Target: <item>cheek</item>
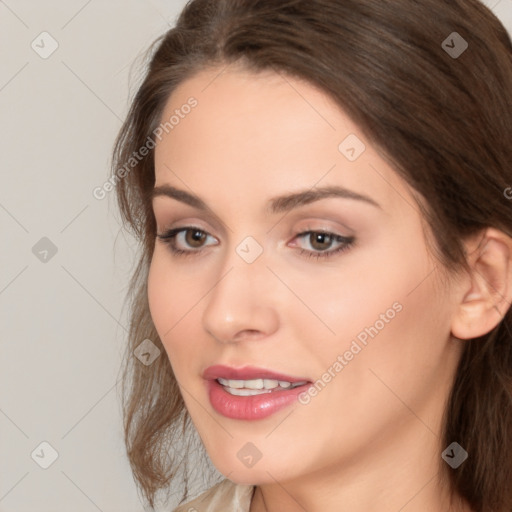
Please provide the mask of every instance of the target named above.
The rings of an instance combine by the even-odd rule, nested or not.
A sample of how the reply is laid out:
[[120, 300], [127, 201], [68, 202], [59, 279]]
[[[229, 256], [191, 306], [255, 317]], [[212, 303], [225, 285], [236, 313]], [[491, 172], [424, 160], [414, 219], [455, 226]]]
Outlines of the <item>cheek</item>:
[[325, 396], [326, 402], [336, 403], [339, 396], [343, 397], [343, 406], [364, 417], [366, 407], [370, 407], [375, 415], [385, 419], [404, 412], [402, 401], [414, 410], [420, 410], [429, 399], [445, 382], [450, 369], [449, 326], [450, 307], [447, 298], [441, 295], [434, 285], [435, 276], [428, 261], [415, 253], [416, 261], [408, 260], [385, 269], [368, 266], [368, 271], [358, 279], [348, 277], [345, 284], [351, 291], [339, 300], [339, 316], [331, 315], [328, 320], [338, 334], [337, 343], [331, 343], [329, 349], [323, 348], [322, 363], [326, 370], [341, 354], [347, 362], [330, 390], [331, 396]]
[[155, 327], [169, 358], [172, 367], [178, 377], [181, 369], [190, 367], [189, 362], [200, 351], [201, 341], [200, 330], [201, 322], [197, 315], [201, 308], [201, 302], [208, 290], [208, 283], [206, 279], [200, 279], [198, 273], [180, 271], [179, 265], [173, 265], [164, 248], [155, 248], [155, 252], [149, 269], [147, 290], [150, 313]]
[[282, 303], [283, 311], [288, 311], [295, 331], [296, 339], [305, 339], [318, 344], [315, 349], [327, 352], [348, 350], [353, 339], [359, 337], [364, 347], [364, 339], [371, 339], [368, 330], [381, 333], [387, 331], [391, 325], [400, 325], [407, 311], [424, 309], [425, 303], [413, 304], [417, 294], [411, 292], [431, 270], [428, 261], [417, 254], [411, 259], [400, 249], [401, 255], [394, 249], [385, 248], [377, 252], [366, 250], [341, 259], [338, 268], [319, 268], [314, 272], [298, 272], [294, 274], [283, 268], [280, 273], [286, 275], [286, 281], [293, 284], [293, 290], [298, 299], [288, 296], [286, 305]]
[[164, 342], [162, 336], [165, 331], [165, 323], [168, 330], [172, 325], [169, 321], [168, 313], [173, 311], [175, 306], [172, 301], [175, 294], [169, 293], [171, 287], [169, 281], [169, 274], [165, 271], [165, 267], [162, 263], [162, 259], [159, 255], [156, 248], [152, 259], [149, 271], [147, 289], [149, 307], [152, 319], [162, 341]]
[[346, 377], [363, 383], [368, 381], [370, 368], [383, 370], [400, 388], [410, 382], [421, 378], [421, 371], [430, 372], [442, 357], [449, 331], [449, 311], [447, 300], [439, 295], [433, 284], [435, 276], [432, 272], [432, 264], [418, 240], [417, 250], [405, 251], [403, 244], [393, 243], [378, 253], [358, 254], [357, 258], [346, 258], [338, 273], [330, 272], [328, 278], [311, 279], [311, 275], [294, 276], [294, 291], [307, 304], [309, 311], [297, 301], [289, 310], [295, 338], [309, 345], [312, 358], [316, 360], [317, 371], [327, 371], [336, 361], [338, 356], [346, 354], [348, 371], [343, 371]]

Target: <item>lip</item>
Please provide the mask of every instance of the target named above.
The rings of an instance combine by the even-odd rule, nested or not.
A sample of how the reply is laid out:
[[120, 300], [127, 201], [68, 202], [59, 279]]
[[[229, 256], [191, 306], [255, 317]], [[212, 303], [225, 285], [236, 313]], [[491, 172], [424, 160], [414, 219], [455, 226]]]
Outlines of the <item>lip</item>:
[[[290, 376], [269, 370], [252, 367], [235, 368], [221, 365], [216, 365], [207, 368], [203, 373], [211, 406], [216, 412], [230, 419], [247, 420], [258, 420], [266, 418], [297, 401], [299, 395], [313, 384], [309, 379]], [[248, 380], [262, 378], [292, 382], [307, 381], [303, 385], [288, 389], [281, 389], [251, 396], [240, 396], [229, 394], [217, 380], [219, 378], [238, 380]]]
[[251, 366], [247, 366], [240, 368], [236, 368], [223, 365], [215, 365], [207, 368], [203, 373], [203, 378], [207, 380], [214, 380], [220, 378], [236, 380], [268, 379], [278, 380], [292, 382], [310, 381], [311, 379], [291, 376], [265, 369]]

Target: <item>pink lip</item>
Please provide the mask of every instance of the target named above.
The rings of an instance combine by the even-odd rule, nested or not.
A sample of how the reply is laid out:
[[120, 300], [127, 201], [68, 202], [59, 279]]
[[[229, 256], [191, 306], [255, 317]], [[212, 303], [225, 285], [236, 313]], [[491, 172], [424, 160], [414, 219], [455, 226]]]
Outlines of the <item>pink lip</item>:
[[291, 376], [256, 367], [248, 366], [241, 368], [235, 368], [222, 365], [215, 365], [207, 368], [203, 373], [203, 377], [207, 380], [213, 380], [219, 378], [236, 380], [267, 379], [279, 380], [283, 381], [294, 382], [309, 381], [309, 379], [296, 377]]
[[[246, 367], [238, 369], [220, 365], [208, 367], [202, 376], [206, 379], [207, 390], [210, 402], [215, 411], [224, 416], [232, 419], [247, 420], [256, 420], [266, 418], [287, 406], [297, 401], [298, 395], [306, 390], [312, 383], [309, 379], [293, 377], [267, 370], [250, 367]], [[222, 385], [216, 380], [218, 378], [241, 380], [248, 380], [262, 378], [292, 382], [306, 381], [306, 384], [290, 389], [282, 389], [251, 396], [239, 396], [233, 395], [226, 391]]]

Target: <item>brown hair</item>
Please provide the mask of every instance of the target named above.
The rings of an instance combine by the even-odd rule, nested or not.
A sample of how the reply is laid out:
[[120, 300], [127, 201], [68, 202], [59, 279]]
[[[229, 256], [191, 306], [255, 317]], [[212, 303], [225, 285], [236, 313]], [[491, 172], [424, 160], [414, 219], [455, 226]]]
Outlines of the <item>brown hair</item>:
[[[512, 234], [512, 204], [504, 192], [512, 183], [512, 45], [508, 33], [492, 12], [477, 0], [237, 0], [192, 0], [185, 6], [174, 27], [155, 42], [149, 68], [117, 138], [113, 154], [113, 170], [117, 185], [117, 197], [124, 220], [141, 244], [141, 256], [131, 282], [131, 320], [123, 379], [125, 443], [137, 484], [152, 507], [156, 494], [180, 475], [187, 450], [176, 452], [192, 426], [167, 357], [160, 357], [149, 367], [134, 359], [133, 350], [147, 337], [164, 352], [148, 309], [146, 282], [155, 239], [155, 224], [148, 192], [154, 187], [154, 158], [152, 150], [121, 178], [118, 170], [154, 135], [167, 100], [177, 85], [204, 68], [240, 63], [253, 72], [271, 70], [306, 80], [322, 89], [341, 106], [399, 174], [428, 204], [417, 203], [435, 238], [434, 250], [444, 270], [457, 271], [467, 267], [463, 240], [489, 226]], [[510, 307], [501, 321], [489, 334], [467, 342], [456, 375], [445, 413], [443, 438], [444, 447], [456, 440], [469, 454], [468, 461], [450, 472], [450, 488], [466, 499], [475, 512], [511, 512], [512, 506], [512, 314]], [[470, 46], [459, 56], [450, 55], [443, 43], [456, 31]]]

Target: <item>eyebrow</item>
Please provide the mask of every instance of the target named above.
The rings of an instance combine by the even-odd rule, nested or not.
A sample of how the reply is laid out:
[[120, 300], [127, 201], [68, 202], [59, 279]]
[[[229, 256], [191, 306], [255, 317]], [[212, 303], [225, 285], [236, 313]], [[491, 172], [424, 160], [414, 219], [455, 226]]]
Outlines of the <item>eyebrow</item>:
[[[380, 209], [383, 209], [375, 200], [368, 196], [350, 190], [340, 186], [327, 186], [297, 192], [272, 198], [268, 201], [267, 211], [272, 214], [284, 213], [319, 200], [327, 198], [340, 198], [356, 200], [367, 203]], [[210, 209], [204, 201], [196, 195], [169, 185], [163, 185], [152, 188], [151, 199], [161, 196], [169, 197], [189, 205], [201, 211], [210, 211]]]

